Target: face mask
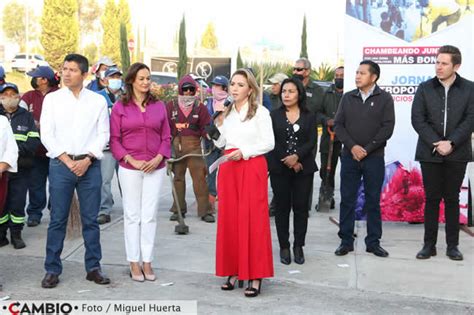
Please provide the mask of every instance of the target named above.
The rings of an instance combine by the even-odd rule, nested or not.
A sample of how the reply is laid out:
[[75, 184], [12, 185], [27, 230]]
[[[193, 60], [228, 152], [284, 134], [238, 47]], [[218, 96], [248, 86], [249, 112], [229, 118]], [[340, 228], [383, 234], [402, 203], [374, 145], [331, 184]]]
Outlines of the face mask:
[[218, 90], [217, 88], [213, 87], [212, 88], [212, 92], [214, 99], [219, 100], [223, 100], [228, 96], [228, 92], [223, 90]]
[[113, 90], [119, 90], [122, 86], [122, 80], [120, 79], [111, 79], [107, 80], [109, 81], [108, 87]]
[[340, 78], [336, 78], [335, 81], [335, 87], [338, 89], [343, 89], [344, 83], [344, 79]]
[[99, 71], [99, 78], [103, 80], [105, 77], [105, 71]]
[[37, 89], [38, 88], [37, 79], [36, 77], [33, 77], [30, 82], [31, 85], [33, 89]]
[[20, 99], [17, 97], [5, 97], [1, 99], [1, 102], [6, 111], [15, 111], [18, 106]]

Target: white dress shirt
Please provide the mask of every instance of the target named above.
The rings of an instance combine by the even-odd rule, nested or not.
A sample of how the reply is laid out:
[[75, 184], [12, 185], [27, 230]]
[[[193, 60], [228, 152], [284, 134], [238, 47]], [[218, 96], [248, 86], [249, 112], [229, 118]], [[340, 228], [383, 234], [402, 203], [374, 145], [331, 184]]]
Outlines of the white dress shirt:
[[9, 123], [6, 117], [0, 115], [0, 162], [7, 163], [11, 167], [6, 171], [11, 172], [17, 172], [17, 168], [18, 152], [19, 150], [14, 137], [13, 132]]
[[228, 149], [236, 148], [241, 150], [244, 159], [246, 160], [252, 157], [262, 155], [274, 149], [274, 137], [271, 118], [268, 110], [264, 107], [259, 105], [254, 117], [249, 120], [245, 120], [249, 107], [247, 102], [238, 113], [236, 109], [233, 105], [230, 113], [224, 120], [222, 125], [218, 128], [221, 135], [217, 141], [215, 141], [216, 146]]
[[66, 87], [54, 92], [47, 94], [44, 99], [41, 118], [40, 117], [41, 131], [41, 141], [48, 151], [47, 156], [51, 158], [55, 158], [64, 153], [73, 155], [92, 154], [97, 158], [101, 159], [103, 155], [102, 151], [109, 140], [110, 135], [109, 130], [109, 117], [105, 98], [99, 94], [84, 88], [80, 92], [77, 99], [70, 89]]

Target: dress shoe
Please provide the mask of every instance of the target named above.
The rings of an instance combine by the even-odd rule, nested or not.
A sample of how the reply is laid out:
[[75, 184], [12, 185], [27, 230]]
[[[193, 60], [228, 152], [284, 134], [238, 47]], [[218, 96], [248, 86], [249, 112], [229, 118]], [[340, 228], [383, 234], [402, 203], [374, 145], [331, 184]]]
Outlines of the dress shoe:
[[432, 256], [436, 256], [437, 254], [436, 247], [433, 245], [429, 245], [425, 244], [421, 250], [417, 253], [416, 258], [419, 259], [428, 259]]
[[28, 218], [27, 222], [27, 226], [30, 227], [34, 227], [39, 225], [40, 224], [40, 220], [32, 218]]
[[452, 246], [454, 247], [448, 247], [446, 253], [447, 256], [452, 260], [459, 260], [457, 261], [463, 260], [463, 256], [462, 253], [458, 250], [457, 246]]
[[295, 263], [300, 264], [304, 264], [305, 261], [304, 254], [303, 250], [301, 246], [295, 246], [294, 248], [293, 246], [294, 259]]
[[282, 248], [284, 249], [280, 249], [280, 260], [282, 264], [289, 265], [291, 262], [291, 254], [289, 248]]
[[59, 282], [59, 278], [58, 275], [49, 273], [47, 273], [41, 282], [42, 289], [43, 288], [52, 288], [56, 287]]
[[111, 222], [111, 216], [107, 214], [101, 214], [97, 217], [97, 221], [99, 225], [100, 225]]
[[366, 252], [372, 253], [377, 256], [380, 257], [388, 257], [389, 255], [390, 254], [379, 245], [377, 245], [375, 246], [366, 248]]
[[90, 281], [93, 281], [97, 284], [105, 285], [110, 283], [110, 279], [99, 269], [97, 269], [87, 273], [86, 279]]
[[200, 219], [203, 220], [205, 222], [210, 223], [214, 223], [215, 221], [215, 217], [211, 214], [207, 214], [205, 215]]
[[350, 252], [354, 251], [354, 250], [353, 246], [347, 246], [342, 244], [336, 249], [335, 254], [335, 255], [339, 256], [343, 256], [349, 253]]

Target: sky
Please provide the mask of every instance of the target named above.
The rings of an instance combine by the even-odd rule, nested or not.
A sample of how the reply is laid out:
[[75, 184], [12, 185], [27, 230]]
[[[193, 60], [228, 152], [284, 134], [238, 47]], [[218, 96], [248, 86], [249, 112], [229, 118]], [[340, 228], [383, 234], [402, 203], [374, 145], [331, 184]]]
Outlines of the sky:
[[[199, 41], [209, 21], [214, 24], [219, 43], [219, 49], [224, 56], [236, 58], [237, 48], [248, 47], [253, 53], [252, 57], [258, 60], [275, 61], [293, 61], [299, 57], [303, 17], [305, 14], [307, 19], [307, 40], [309, 59], [315, 64], [326, 62], [337, 66], [338, 55], [342, 58], [343, 50], [344, 6], [345, 2], [341, 0], [297, 0], [293, 1], [273, 0], [194, 0], [168, 1], [146, 0], [129, 0], [131, 10], [133, 27], [142, 31], [147, 28], [147, 43], [152, 49], [151, 54], [169, 54], [172, 49], [173, 41], [184, 13], [186, 20], [186, 32], [188, 43], [188, 55], [191, 55], [194, 44]], [[16, 0], [27, 4], [35, 9], [37, 15], [41, 14], [42, 1], [34, 0]], [[0, 0], [0, 11], [8, 1]], [[106, 0], [97, 0], [103, 4]], [[3, 38], [0, 34], [0, 41], [4, 42]], [[270, 53], [264, 54], [265, 48]]]

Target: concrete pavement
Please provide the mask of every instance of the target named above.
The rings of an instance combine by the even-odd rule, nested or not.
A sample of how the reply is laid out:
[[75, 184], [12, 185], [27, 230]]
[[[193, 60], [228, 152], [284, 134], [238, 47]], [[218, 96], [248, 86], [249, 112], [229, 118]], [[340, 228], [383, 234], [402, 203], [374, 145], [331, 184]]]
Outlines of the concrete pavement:
[[[24, 227], [24, 238], [28, 247], [15, 251], [11, 245], [0, 248], [0, 283], [4, 283], [0, 298], [8, 295], [12, 299], [87, 300], [197, 300], [199, 314], [290, 314], [348, 313], [429, 314], [474, 314], [474, 239], [462, 231], [460, 235], [460, 249], [464, 255], [464, 260], [459, 262], [452, 261], [445, 256], [444, 225], [439, 228], [438, 256], [425, 261], [416, 260], [415, 255], [422, 245], [423, 225], [384, 222], [382, 246], [390, 252], [390, 258], [379, 258], [364, 251], [365, 222], [356, 222], [357, 236], [354, 252], [342, 257], [334, 256], [334, 250], [338, 247], [337, 227], [328, 221], [329, 216], [338, 216], [336, 209], [328, 214], [311, 212], [305, 249], [306, 261], [304, 265], [283, 265], [279, 262], [277, 237], [273, 217], [271, 221], [274, 255], [275, 277], [264, 281], [261, 295], [253, 299], [245, 298], [241, 289], [228, 292], [219, 290], [223, 279], [214, 276], [214, 263], [216, 224], [204, 223], [196, 217], [196, 205], [192, 203], [192, 187], [188, 177], [188, 213], [186, 221], [190, 228], [190, 235], [174, 235], [174, 223], [168, 220], [171, 203], [170, 184], [166, 179], [158, 216], [159, 220], [156, 238], [154, 267], [158, 278], [156, 282], [136, 283], [129, 278], [123, 239], [123, 221], [121, 215], [121, 203], [115, 181], [114, 186], [115, 205], [111, 223], [101, 226], [101, 235], [103, 255], [103, 270], [112, 278], [112, 284], [105, 286], [99, 286], [85, 280], [83, 259], [84, 251], [82, 238], [66, 240], [63, 256], [64, 271], [60, 278], [61, 282], [56, 289], [42, 289], [39, 284], [44, 274], [43, 266], [48, 218], [47, 213], [40, 226], [32, 228]], [[317, 200], [318, 182], [316, 179], [313, 200]]]

